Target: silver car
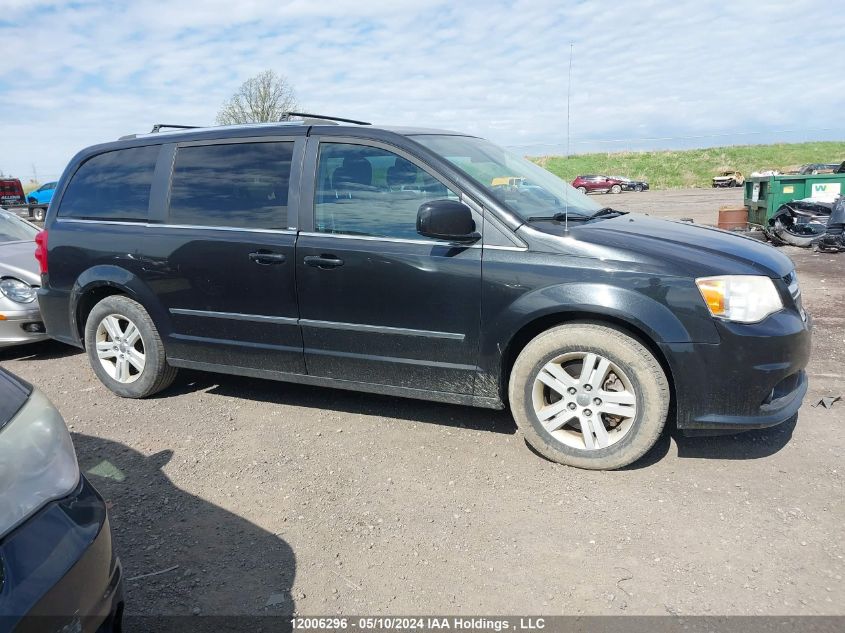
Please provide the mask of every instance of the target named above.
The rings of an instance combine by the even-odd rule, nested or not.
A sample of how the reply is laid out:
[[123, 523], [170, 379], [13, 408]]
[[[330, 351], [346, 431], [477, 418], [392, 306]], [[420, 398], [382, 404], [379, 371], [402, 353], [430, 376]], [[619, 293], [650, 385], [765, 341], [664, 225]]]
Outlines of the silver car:
[[34, 240], [39, 229], [34, 225], [12, 213], [0, 208], [0, 348], [48, 339], [41, 317], [37, 300], [36, 290], [40, 284], [40, 272], [34, 254], [35, 245]]

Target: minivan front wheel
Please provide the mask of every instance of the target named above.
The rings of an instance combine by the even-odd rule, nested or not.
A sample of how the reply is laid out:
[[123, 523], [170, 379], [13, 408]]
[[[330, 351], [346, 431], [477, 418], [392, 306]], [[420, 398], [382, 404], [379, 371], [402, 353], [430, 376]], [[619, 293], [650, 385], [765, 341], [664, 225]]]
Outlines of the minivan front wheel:
[[91, 365], [99, 379], [112, 391], [121, 397], [142, 398], [153, 394], [169, 386], [175, 378], [177, 370], [167, 365], [163, 343], [150, 316], [140, 304], [125, 296], [116, 295], [105, 298], [94, 306], [86, 322], [85, 343]]
[[512, 413], [527, 442], [540, 453], [555, 462], [588, 469], [616, 469], [636, 461], [654, 445], [664, 427], [669, 407], [670, 393], [668, 381], [658, 361], [642, 343], [620, 330], [604, 325], [588, 323], [574, 323], [555, 327], [537, 336], [522, 350], [512, 369], [509, 385], [509, 396]]

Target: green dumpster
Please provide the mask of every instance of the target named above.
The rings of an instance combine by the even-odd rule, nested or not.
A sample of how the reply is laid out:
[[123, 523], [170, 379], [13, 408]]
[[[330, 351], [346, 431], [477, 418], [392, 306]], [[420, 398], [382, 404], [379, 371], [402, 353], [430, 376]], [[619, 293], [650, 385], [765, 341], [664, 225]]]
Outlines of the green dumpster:
[[823, 201], [832, 201], [838, 194], [845, 194], [845, 173], [829, 173], [831, 174], [758, 176], [749, 178], [745, 180], [744, 204], [748, 211], [748, 221], [750, 225], [766, 226], [768, 221], [782, 204], [795, 200], [814, 198]]

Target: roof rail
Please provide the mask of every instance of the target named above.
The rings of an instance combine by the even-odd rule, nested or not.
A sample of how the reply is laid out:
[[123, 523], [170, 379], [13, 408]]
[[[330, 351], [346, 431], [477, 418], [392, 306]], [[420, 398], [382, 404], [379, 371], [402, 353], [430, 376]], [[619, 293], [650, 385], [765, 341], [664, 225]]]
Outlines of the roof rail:
[[155, 124], [152, 128], [151, 133], [156, 133], [160, 132], [162, 128], [177, 129], [195, 129], [200, 126], [181, 125], [159, 124]]
[[330, 121], [342, 122], [360, 125], [372, 125], [371, 123], [352, 119], [339, 117], [297, 112], [286, 112], [283, 116], [283, 120], [288, 120], [293, 116]]

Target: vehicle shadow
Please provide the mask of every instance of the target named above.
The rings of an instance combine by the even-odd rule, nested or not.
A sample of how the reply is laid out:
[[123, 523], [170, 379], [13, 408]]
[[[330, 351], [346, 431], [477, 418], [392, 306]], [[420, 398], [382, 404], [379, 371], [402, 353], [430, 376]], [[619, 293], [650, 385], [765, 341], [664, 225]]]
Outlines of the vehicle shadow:
[[124, 631], [147, 631], [151, 622], [140, 616], [242, 615], [289, 616], [295, 612], [291, 591], [295, 576], [296, 560], [291, 547], [281, 538], [224, 509], [176, 487], [163, 471], [173, 455], [169, 450], [147, 456], [123, 444], [74, 432], [73, 437], [81, 470], [99, 491], [108, 504], [116, 552], [123, 564], [126, 598]]
[[332, 410], [336, 412], [395, 418], [415, 422], [513, 435], [518, 430], [509, 412], [360, 392], [259, 379], [194, 371], [180, 370], [179, 376], [172, 387], [154, 397], [159, 398], [169, 398], [200, 390], [215, 394], [282, 405]]
[[29, 343], [0, 349], [0, 361], [8, 361], [12, 360], [27, 361], [40, 361], [57, 359], [85, 353], [81, 349], [50, 339], [33, 343]]
[[679, 458], [746, 460], [769, 457], [782, 449], [791, 439], [798, 418], [795, 416], [786, 422], [774, 427], [747, 431], [728, 435], [708, 436], [686, 436], [674, 424], [662, 434], [655, 446], [639, 460], [625, 468], [633, 470], [652, 466], [664, 458], [669, 452], [673, 441], [677, 447], [677, 454]]

